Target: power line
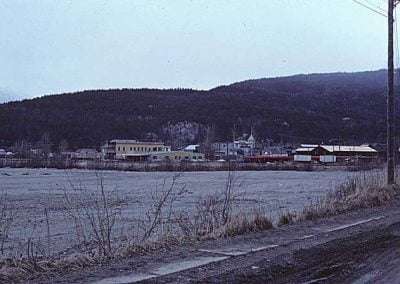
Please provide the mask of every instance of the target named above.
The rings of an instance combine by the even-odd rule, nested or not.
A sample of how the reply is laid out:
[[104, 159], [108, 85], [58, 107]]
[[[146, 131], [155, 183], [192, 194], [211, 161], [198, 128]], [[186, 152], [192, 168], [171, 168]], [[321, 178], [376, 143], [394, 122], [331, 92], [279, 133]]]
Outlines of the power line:
[[365, 2], [376, 8], [386, 14], [387, 12], [388, 11], [384, 9], [376, 4], [371, 2], [368, 0], [364, 0], [364, 2]]
[[374, 12], [378, 14], [387, 18], [387, 15], [382, 12], [379, 11], [361, 2], [357, 0], [351, 0], [354, 2]]

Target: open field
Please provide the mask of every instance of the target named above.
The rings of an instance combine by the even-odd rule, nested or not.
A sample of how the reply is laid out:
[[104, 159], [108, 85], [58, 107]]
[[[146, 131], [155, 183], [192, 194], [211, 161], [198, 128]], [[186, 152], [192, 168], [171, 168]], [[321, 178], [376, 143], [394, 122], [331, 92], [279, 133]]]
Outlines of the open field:
[[[128, 172], [106, 171], [99, 172], [84, 170], [28, 169], [17, 169], [1, 168], [0, 173], [0, 189], [7, 194], [8, 203], [14, 210], [13, 226], [10, 230], [9, 237], [11, 241], [6, 242], [5, 251], [15, 254], [25, 254], [27, 241], [35, 243], [37, 250], [50, 250], [51, 254], [67, 251], [73, 247], [73, 225], [66, 216], [65, 207], [65, 196], [72, 196], [77, 195], [84, 189], [89, 192], [96, 191], [100, 177], [104, 184], [106, 192], [115, 190], [113, 194], [118, 195], [120, 202], [120, 216], [117, 220], [116, 227], [126, 232], [132, 231], [137, 225], [137, 220], [146, 217], [146, 213], [152, 205], [151, 196], [157, 190], [161, 189], [163, 183], [170, 184], [173, 173], [163, 172]], [[280, 212], [300, 209], [321, 197], [353, 173], [343, 171], [310, 172], [267, 171], [237, 172], [237, 181], [236, 186], [241, 193], [237, 203], [238, 210], [251, 212], [251, 210], [261, 208], [270, 218], [276, 218]], [[228, 172], [189, 172], [184, 174], [176, 181], [176, 187], [185, 188], [186, 192], [177, 198], [172, 209], [175, 212], [189, 212], [193, 211], [200, 198], [205, 196], [214, 194], [224, 188], [227, 180]]]

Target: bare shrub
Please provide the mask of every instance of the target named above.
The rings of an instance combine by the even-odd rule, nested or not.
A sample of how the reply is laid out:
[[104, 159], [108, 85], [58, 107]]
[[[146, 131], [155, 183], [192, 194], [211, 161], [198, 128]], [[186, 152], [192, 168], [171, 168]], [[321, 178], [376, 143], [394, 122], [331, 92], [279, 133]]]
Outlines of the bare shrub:
[[234, 207], [238, 200], [238, 199], [243, 193], [241, 180], [235, 171], [228, 171], [226, 182], [224, 187], [220, 192], [200, 198], [197, 204], [194, 214], [190, 216], [182, 212], [177, 220], [181, 229], [187, 237], [201, 238], [209, 236], [219, 230], [228, 223], [234, 221]]
[[151, 198], [152, 202], [151, 207], [146, 213], [146, 218], [139, 221], [140, 227], [143, 233], [141, 239], [142, 243], [149, 240], [157, 233], [161, 237], [176, 233], [174, 222], [176, 224], [174, 210], [173, 206], [176, 200], [183, 196], [187, 191], [184, 186], [179, 186], [178, 181], [183, 175], [183, 173], [175, 173], [172, 178], [171, 182], [169, 184], [165, 178], [161, 185], [156, 187], [151, 193]]
[[242, 187], [242, 182], [236, 171], [229, 170], [228, 173], [224, 190], [220, 194], [219, 198], [222, 205], [221, 213], [224, 224], [228, 223], [232, 217], [234, 206], [240, 196], [244, 194]]
[[227, 175], [227, 179], [224, 188], [220, 191], [214, 194], [202, 198], [197, 202], [195, 213], [191, 215], [181, 212], [177, 218], [178, 224], [185, 237], [191, 239], [215, 238], [225, 236], [232, 236], [241, 234], [269, 229], [273, 227], [272, 222], [260, 212], [255, 212], [250, 215], [244, 212], [240, 212], [236, 206], [244, 192], [242, 188], [242, 181], [235, 171], [230, 170]]
[[6, 242], [9, 241], [9, 232], [12, 226], [14, 220], [15, 214], [15, 210], [8, 200], [7, 195], [6, 193], [2, 193], [0, 197], [0, 249], [1, 255], [4, 255], [4, 247]]
[[64, 190], [63, 208], [67, 214], [67, 218], [72, 221], [74, 228], [76, 241], [79, 247], [85, 251], [96, 250], [99, 257], [112, 257], [117, 249], [115, 245], [117, 238], [116, 218], [121, 215], [121, 201], [116, 188], [110, 191], [106, 190], [103, 177], [96, 173], [97, 181], [97, 185], [96, 190], [90, 191], [84, 187], [74, 188], [75, 193], [71, 194]]

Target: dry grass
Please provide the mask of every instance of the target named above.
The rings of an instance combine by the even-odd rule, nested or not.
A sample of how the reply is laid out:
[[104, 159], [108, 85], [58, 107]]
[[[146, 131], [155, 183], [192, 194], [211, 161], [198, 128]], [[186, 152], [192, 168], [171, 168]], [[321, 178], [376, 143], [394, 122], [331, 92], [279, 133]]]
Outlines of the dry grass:
[[256, 232], [268, 230], [273, 228], [273, 224], [271, 220], [266, 217], [262, 215], [256, 215], [252, 217], [248, 217], [245, 215], [241, 216], [237, 216], [234, 218], [223, 227], [223, 231], [221, 235], [226, 237], [228, 236], [232, 236], [246, 234], [252, 232]]
[[386, 184], [384, 173], [376, 171], [362, 174], [358, 176], [352, 177], [340, 185], [333, 191], [324, 198], [319, 199], [316, 203], [312, 204], [304, 209], [301, 215], [301, 219], [312, 220], [318, 219], [318, 218], [331, 216], [357, 209], [366, 208], [384, 205], [400, 197], [400, 189], [398, 185], [388, 186]]
[[298, 214], [288, 211], [285, 213], [281, 213], [279, 218], [278, 221], [277, 225], [280, 226], [289, 225], [295, 223], [297, 215]]

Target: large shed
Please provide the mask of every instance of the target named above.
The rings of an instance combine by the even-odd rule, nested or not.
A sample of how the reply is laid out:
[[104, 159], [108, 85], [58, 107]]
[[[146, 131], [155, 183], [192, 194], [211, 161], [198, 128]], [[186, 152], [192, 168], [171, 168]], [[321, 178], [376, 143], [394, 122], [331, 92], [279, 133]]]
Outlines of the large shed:
[[300, 148], [296, 150], [296, 153], [301, 154], [307, 154], [312, 156], [331, 155], [342, 157], [351, 157], [355, 156], [370, 157], [378, 157], [379, 153], [378, 151], [369, 146], [353, 146], [331, 145], [317, 145], [314, 147]]

